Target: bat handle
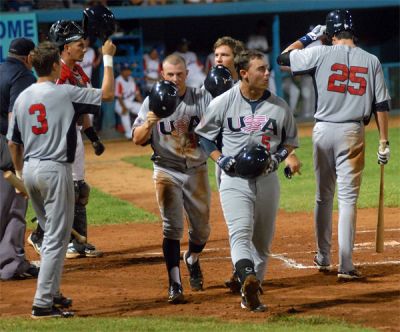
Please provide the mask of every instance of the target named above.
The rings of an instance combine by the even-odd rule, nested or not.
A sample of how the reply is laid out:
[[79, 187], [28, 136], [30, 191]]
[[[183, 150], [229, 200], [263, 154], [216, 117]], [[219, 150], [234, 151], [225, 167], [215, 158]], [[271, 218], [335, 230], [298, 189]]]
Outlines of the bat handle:
[[73, 236], [74, 236], [77, 241], [78, 242], [82, 244], [86, 243], [87, 239], [86, 237], [80, 234], [74, 229], [72, 228], [71, 232]]

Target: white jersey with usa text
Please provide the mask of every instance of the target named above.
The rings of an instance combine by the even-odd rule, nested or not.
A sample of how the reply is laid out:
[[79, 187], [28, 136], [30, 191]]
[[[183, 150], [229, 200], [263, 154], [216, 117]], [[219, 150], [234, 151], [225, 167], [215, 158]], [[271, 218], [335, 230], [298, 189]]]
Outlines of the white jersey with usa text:
[[314, 117], [321, 121], [334, 122], [338, 123], [352, 121], [360, 121], [370, 116], [373, 102], [378, 103], [390, 100], [389, 94], [385, 84], [384, 77], [381, 65], [377, 57], [365, 51], [358, 47], [351, 47], [343, 45], [337, 45], [333, 46], [317, 46], [300, 50], [294, 50], [290, 52], [290, 64], [293, 75], [311, 71], [314, 72], [314, 77], [316, 85], [317, 109]]
[[[151, 140], [151, 144], [154, 151], [153, 159], [154, 163], [164, 167], [174, 168], [179, 170], [183, 170], [201, 165], [206, 162], [207, 156], [198, 143], [198, 138], [194, 131], [212, 98], [208, 92], [199, 88], [191, 88], [187, 87], [185, 94], [172, 115], [166, 118], [162, 118], [152, 129]], [[147, 97], [143, 103], [138, 116], [134, 123], [133, 128], [140, 126], [146, 121], [149, 108], [149, 98]]]
[[253, 113], [252, 108], [248, 101], [244, 99], [240, 91], [241, 82], [226, 92], [212, 100], [207, 109], [205, 115], [196, 130], [197, 134], [210, 140], [215, 141], [222, 127], [222, 153], [227, 156], [236, 156], [244, 147], [259, 144], [264, 146], [271, 153], [275, 153], [280, 145], [289, 145], [294, 147], [298, 147], [297, 127], [293, 116], [286, 102], [282, 99], [272, 94], [267, 98], [259, 103]]
[[73, 163], [77, 141], [76, 120], [79, 115], [85, 113], [97, 113], [100, 109], [102, 94], [100, 89], [89, 89], [76, 87], [71, 85], [57, 85], [48, 81], [49, 82], [35, 83], [21, 93], [18, 97], [14, 105], [11, 121], [8, 132], [7, 138], [15, 143], [24, 145], [24, 159], [33, 158]]

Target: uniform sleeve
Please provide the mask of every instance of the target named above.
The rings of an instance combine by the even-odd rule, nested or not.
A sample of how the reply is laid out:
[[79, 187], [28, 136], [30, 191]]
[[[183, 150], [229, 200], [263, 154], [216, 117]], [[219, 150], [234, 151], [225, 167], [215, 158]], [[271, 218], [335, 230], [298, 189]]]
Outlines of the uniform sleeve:
[[75, 110], [78, 114], [89, 113], [94, 114], [99, 112], [101, 104], [102, 96], [102, 90], [93, 88], [86, 88], [78, 87], [70, 85], [60, 85], [60, 87], [66, 90], [73, 104]]
[[121, 83], [122, 82], [117, 81], [115, 87], [115, 97], [122, 97], [123, 93], [123, 87]]
[[299, 50], [297, 49], [291, 51], [289, 55], [290, 57], [290, 67], [293, 74], [298, 74], [309, 71], [316, 67], [319, 56], [322, 46], [315, 46], [317, 47], [308, 48]]
[[147, 96], [142, 104], [137, 117], [133, 125], [133, 129], [140, 126], [145, 122], [147, 118], [147, 114], [149, 110], [149, 99]]
[[220, 132], [223, 122], [225, 111], [225, 103], [222, 98], [218, 97], [211, 101], [204, 114], [199, 124], [195, 130], [196, 134], [205, 138], [212, 141], [216, 139]]
[[283, 130], [285, 130], [285, 136], [283, 142], [284, 145], [288, 145], [292, 146], [296, 148], [299, 146], [297, 129], [297, 125], [294, 117], [292, 113], [289, 108], [288, 106], [285, 111], [286, 111], [286, 114], [284, 122]]
[[20, 77], [12, 84], [11, 83], [10, 94], [10, 101], [9, 108], [8, 112], [11, 112], [13, 108], [15, 102], [20, 93], [24, 90], [31, 85], [36, 82], [36, 78], [30, 73], [28, 73]]
[[16, 118], [16, 110], [18, 106], [18, 100], [17, 100], [14, 105], [13, 109], [12, 110], [11, 118], [8, 129], [7, 135], [7, 139], [17, 144], [23, 144], [21, 137], [21, 134], [19, 129], [18, 126]]
[[377, 60], [378, 64], [376, 68], [375, 77], [375, 92], [374, 90], [375, 96], [375, 100], [376, 104], [386, 101], [388, 101], [392, 98], [390, 98], [388, 90], [386, 86], [383, 72], [382, 67], [379, 61]]

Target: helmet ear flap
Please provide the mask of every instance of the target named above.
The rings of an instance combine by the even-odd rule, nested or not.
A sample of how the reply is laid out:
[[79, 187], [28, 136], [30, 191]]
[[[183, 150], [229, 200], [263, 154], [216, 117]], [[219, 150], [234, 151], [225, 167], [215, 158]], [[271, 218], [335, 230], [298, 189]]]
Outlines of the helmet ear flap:
[[173, 114], [178, 104], [179, 99], [178, 94], [178, 90], [176, 86], [173, 82], [165, 80], [161, 80], [154, 85], [150, 92], [149, 97], [149, 109], [155, 113], [159, 118], [164, 118], [169, 116]]

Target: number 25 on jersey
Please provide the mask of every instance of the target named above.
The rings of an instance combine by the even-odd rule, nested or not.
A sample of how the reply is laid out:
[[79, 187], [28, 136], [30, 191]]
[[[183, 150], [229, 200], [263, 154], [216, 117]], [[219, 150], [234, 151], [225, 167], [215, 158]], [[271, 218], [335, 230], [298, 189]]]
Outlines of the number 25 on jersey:
[[365, 94], [366, 90], [367, 82], [365, 78], [357, 75], [364, 74], [368, 74], [368, 68], [364, 67], [354, 66], [350, 66], [349, 68], [344, 64], [336, 63], [332, 65], [331, 69], [334, 73], [329, 76], [328, 86], [327, 90], [332, 92], [345, 93], [346, 89], [350, 94], [355, 95], [361, 96]]
[[48, 123], [46, 117], [46, 109], [44, 105], [42, 104], [33, 104], [29, 109], [29, 114], [32, 115], [36, 115], [36, 119], [38, 123], [39, 126], [32, 126], [32, 132], [36, 135], [45, 134], [48, 130]]

